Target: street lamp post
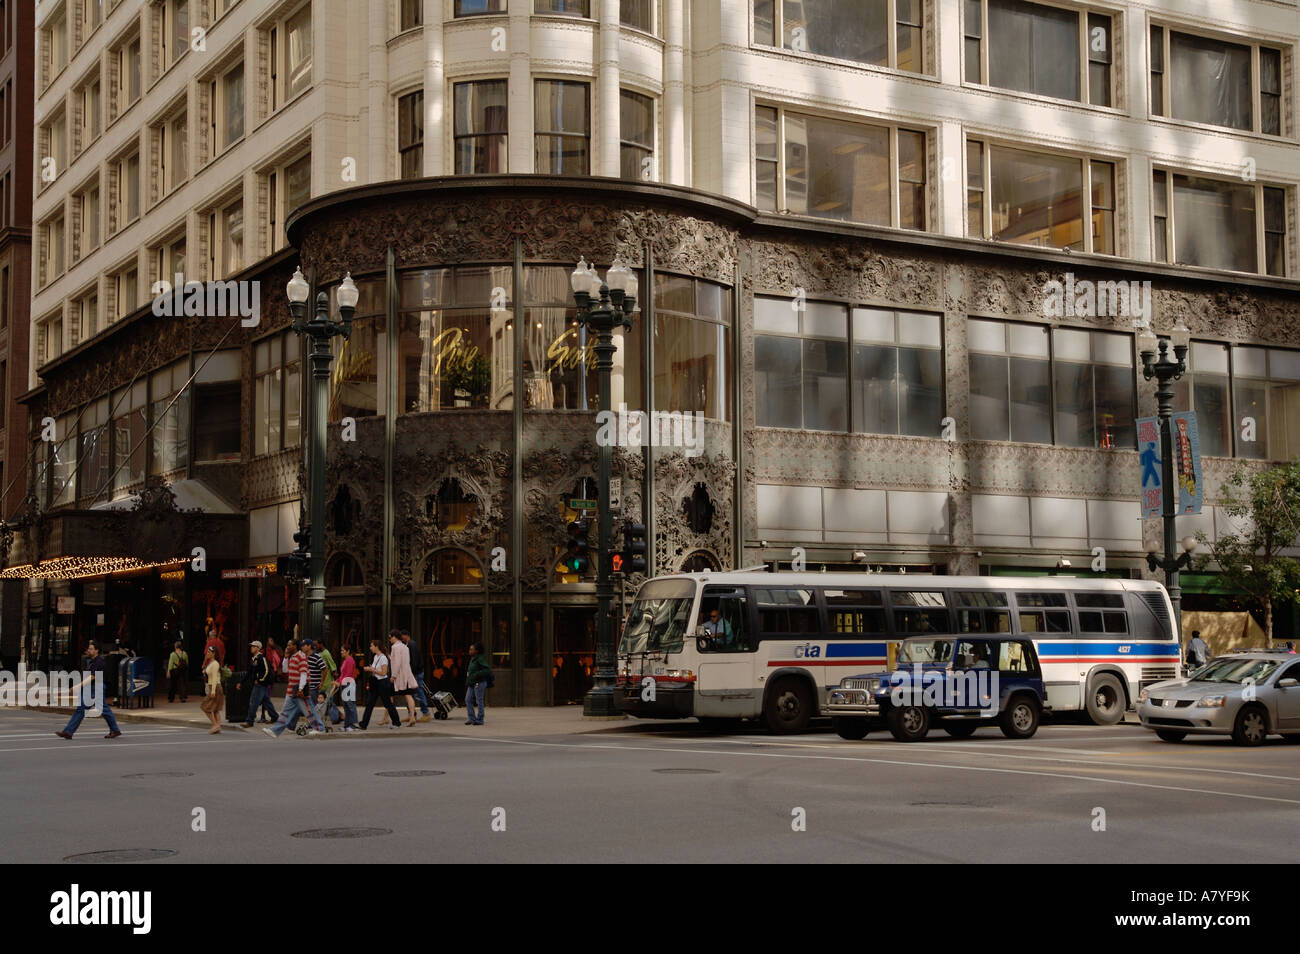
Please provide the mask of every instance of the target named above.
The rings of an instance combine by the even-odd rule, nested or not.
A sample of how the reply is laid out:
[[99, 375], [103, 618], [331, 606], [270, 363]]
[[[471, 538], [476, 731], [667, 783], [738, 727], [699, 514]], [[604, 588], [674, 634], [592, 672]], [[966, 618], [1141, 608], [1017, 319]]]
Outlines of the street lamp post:
[[1173, 437], [1172, 422], [1173, 382], [1186, 373], [1190, 331], [1180, 322], [1169, 338], [1157, 337], [1149, 326], [1144, 329], [1138, 341], [1145, 380], [1157, 380], [1156, 396], [1161, 445], [1161, 472], [1163, 539], [1163, 558], [1148, 552], [1147, 559], [1149, 570], [1164, 569], [1166, 586], [1172, 606], [1176, 632], [1181, 643], [1181, 600], [1180, 569], [1190, 566], [1191, 551], [1197, 545], [1194, 536], [1181, 540], [1182, 554], [1175, 554], [1176, 537], [1177, 491], [1174, 480]]
[[336, 295], [342, 322], [330, 320], [327, 295], [323, 292], [317, 293], [315, 315], [310, 321], [306, 320], [307, 304], [310, 288], [300, 269], [296, 269], [287, 287], [293, 331], [309, 339], [311, 365], [309, 466], [307, 524], [299, 533], [307, 548], [308, 584], [304, 605], [304, 635], [319, 643], [324, 635], [325, 584], [324, 573], [325, 458], [327, 435], [330, 367], [332, 363], [331, 338], [340, 335], [346, 339], [350, 336], [351, 323], [359, 296], [358, 290], [348, 274], [338, 288]]
[[[616, 325], [630, 331], [638, 290], [638, 279], [617, 257], [602, 282], [593, 267], [581, 259], [570, 279], [577, 306], [577, 320], [597, 338], [595, 348], [601, 421], [607, 420], [611, 407], [610, 387], [614, 352], [613, 331]], [[600, 441], [598, 474], [597, 633], [595, 685], [584, 697], [584, 716], [611, 717], [619, 715], [615, 705], [614, 690], [616, 676], [611, 611], [613, 592], [611, 559], [612, 537], [610, 494], [612, 448], [609, 441]]]

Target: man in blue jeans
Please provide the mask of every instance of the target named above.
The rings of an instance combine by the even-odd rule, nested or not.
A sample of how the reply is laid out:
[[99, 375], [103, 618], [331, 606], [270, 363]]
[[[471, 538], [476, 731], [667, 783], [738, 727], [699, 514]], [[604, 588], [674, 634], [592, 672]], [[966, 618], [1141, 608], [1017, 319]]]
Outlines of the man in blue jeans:
[[[107, 703], [106, 690], [104, 683], [105, 661], [100, 655], [97, 645], [92, 642], [87, 646], [87, 655], [90, 660], [86, 677], [71, 690], [75, 693], [81, 690], [78, 707], [64, 729], [55, 734], [62, 738], [71, 739], [89, 710], [98, 707], [110, 730], [105, 738], [114, 739], [122, 734], [118, 727], [111, 709]], [[99, 684], [97, 692], [94, 684], [98, 679]]]
[[409, 631], [400, 630], [400, 638], [407, 647], [409, 651], [411, 669], [417, 684], [415, 695], [416, 701], [420, 708], [422, 714], [416, 721], [427, 722], [431, 717], [427, 702], [429, 695], [428, 690], [423, 678], [424, 662], [423, 656], [417, 645], [413, 643]]
[[324, 727], [320, 725], [309, 703], [309, 664], [310, 640], [303, 640], [299, 651], [290, 659], [288, 668], [289, 688], [284, 708], [278, 720], [270, 726], [263, 727], [263, 731], [273, 738], [278, 738], [282, 732], [296, 722], [300, 715], [310, 720], [318, 726], [307, 734], [319, 734]]
[[484, 703], [486, 687], [491, 677], [491, 671], [481, 643], [474, 643], [469, 647], [470, 659], [467, 674], [467, 684], [465, 696], [465, 703], [469, 717], [465, 725], [483, 725], [485, 716]]
[[[246, 678], [252, 680], [252, 690], [244, 728], [253, 728], [259, 708], [269, 708], [272, 721], [277, 720], [278, 716], [270, 699], [270, 688], [276, 676], [263, 652], [263, 647], [261, 641], [253, 641], [249, 646], [254, 652]], [[236, 686], [237, 690], [242, 687], [242, 683]]]

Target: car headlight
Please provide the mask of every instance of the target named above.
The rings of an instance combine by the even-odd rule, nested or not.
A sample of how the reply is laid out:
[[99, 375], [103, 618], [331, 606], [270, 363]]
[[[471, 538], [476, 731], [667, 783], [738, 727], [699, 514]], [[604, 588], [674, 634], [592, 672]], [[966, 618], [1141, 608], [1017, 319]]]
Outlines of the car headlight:
[[1144, 688], [1140, 690], [1138, 699], [1139, 703], [1146, 703], [1149, 694], [1148, 689]]
[[1201, 698], [1196, 703], [1197, 707], [1207, 708], [1222, 707], [1226, 706], [1226, 695], [1220, 694], [1218, 695], [1208, 695]]

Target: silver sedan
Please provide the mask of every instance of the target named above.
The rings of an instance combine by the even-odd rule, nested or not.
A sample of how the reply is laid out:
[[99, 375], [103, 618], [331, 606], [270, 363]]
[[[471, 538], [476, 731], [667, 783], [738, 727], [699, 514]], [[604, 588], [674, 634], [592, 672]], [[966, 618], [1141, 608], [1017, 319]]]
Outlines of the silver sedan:
[[1281, 651], [1260, 650], [1217, 657], [1186, 678], [1161, 682], [1143, 689], [1139, 695], [1138, 715], [1144, 727], [1154, 730], [1161, 741], [1180, 742], [1189, 734], [1230, 735], [1236, 743], [1249, 746], [1262, 744], [1269, 735], [1281, 734], [1286, 742], [1300, 743], [1300, 658]]

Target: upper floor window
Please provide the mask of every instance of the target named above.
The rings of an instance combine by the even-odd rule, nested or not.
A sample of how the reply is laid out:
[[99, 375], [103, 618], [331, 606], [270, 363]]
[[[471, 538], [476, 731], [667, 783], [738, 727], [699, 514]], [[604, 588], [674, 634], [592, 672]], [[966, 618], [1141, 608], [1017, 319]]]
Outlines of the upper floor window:
[[45, 188], [64, 172], [67, 162], [67, 130], [66, 111], [61, 107], [55, 116], [40, 127], [39, 134], [40, 139], [39, 146], [41, 153], [39, 177], [41, 188]]
[[534, 12], [539, 13], [550, 13], [586, 17], [590, 16], [589, 0], [535, 0]]
[[112, 171], [116, 179], [117, 188], [114, 196], [114, 232], [119, 231], [139, 217], [140, 162], [138, 149], [121, 157], [114, 163]]
[[82, 44], [100, 24], [103, 18], [104, 0], [79, 0], [80, 4], [81, 26], [80, 36]]
[[507, 165], [507, 80], [501, 79], [454, 84], [454, 174], [505, 173]]
[[274, 111], [311, 85], [312, 59], [312, 9], [310, 3], [299, 8], [288, 16], [277, 21], [267, 30], [267, 89], [269, 113]]
[[654, 33], [654, 0], [620, 0], [620, 24], [638, 29], [648, 33]]
[[47, 18], [41, 33], [42, 46], [45, 52], [45, 64], [44, 81], [46, 85], [68, 65], [68, 25], [66, 11], [61, 8]]
[[289, 333], [257, 342], [254, 346], [253, 440], [252, 454], [256, 456], [275, 452], [299, 445], [301, 392], [300, 375], [300, 340], [296, 334]]
[[242, 199], [237, 199], [224, 207], [208, 213], [209, 259], [208, 266], [210, 279], [217, 279], [238, 271], [244, 266], [244, 212]]
[[[968, 235], [1013, 243], [1109, 254], [1115, 253], [1115, 164], [1089, 158], [1018, 150], [976, 140], [967, 140], [968, 213]], [[1084, 195], [1091, 197], [1088, 205], [1082, 204]]]
[[1154, 257], [1158, 261], [1272, 275], [1287, 276], [1286, 190], [1257, 183], [1245, 183], [1196, 177], [1158, 170], [1153, 172], [1153, 217]]
[[76, 107], [80, 122], [80, 137], [78, 145], [78, 153], [86, 148], [100, 136], [102, 121], [101, 111], [102, 107], [101, 86], [98, 70], [93, 77], [79, 88], [76, 93]]
[[244, 134], [245, 113], [244, 65], [239, 63], [221, 74], [210, 79], [207, 86], [210, 120], [209, 124], [210, 156], [215, 156], [242, 138]]
[[454, 16], [457, 17], [506, 12], [506, 0], [455, 0], [454, 7]]
[[965, 73], [966, 82], [1104, 106], [1111, 106], [1112, 19], [1111, 15], [1017, 0], [965, 0], [963, 17]]
[[88, 252], [98, 246], [100, 231], [100, 189], [97, 175], [92, 183], [74, 198], [74, 207], [78, 215], [80, 225], [76, 253], [78, 259], [85, 256]]
[[657, 178], [654, 166], [655, 136], [655, 101], [650, 97], [625, 89], [620, 91], [620, 175], [623, 179], [651, 181]]
[[266, 250], [268, 254], [284, 247], [287, 241], [284, 224], [289, 213], [307, 202], [311, 195], [311, 153], [308, 153], [271, 170], [266, 175], [268, 219], [266, 223]]
[[190, 43], [189, 20], [190, 0], [164, 0], [155, 7], [156, 49], [158, 53], [158, 66], [160, 71], [164, 71], [185, 53]]
[[590, 89], [587, 83], [553, 80], [537, 80], [535, 86], [535, 172], [542, 174], [569, 175], [590, 175]]
[[754, 42], [795, 51], [919, 73], [926, 72], [922, 32], [924, 0], [754, 0]]
[[398, 98], [397, 107], [399, 166], [399, 178], [420, 178], [423, 174], [423, 137], [424, 127], [423, 90], [418, 90]]
[[653, 336], [654, 390], [654, 410], [662, 412], [698, 412], [711, 419], [730, 420], [730, 394], [732, 289], [707, 281], [656, 272], [654, 279], [655, 325]]
[[1247, 346], [1233, 347], [1219, 343], [1192, 341], [1190, 346], [1187, 375], [1175, 383], [1175, 407], [1188, 407], [1196, 412], [1202, 452], [1209, 456], [1229, 456], [1234, 454], [1245, 459], [1290, 460], [1300, 454], [1300, 352]]
[[760, 106], [755, 109], [756, 137], [756, 204], [760, 209], [920, 230], [926, 229], [926, 186], [925, 134], [919, 131], [807, 116], [772, 107]]
[[138, 35], [119, 46], [114, 52], [115, 64], [116, 68], [112, 118], [116, 118], [130, 105], [137, 101], [141, 94], [141, 43]]
[[1184, 33], [1153, 25], [1150, 31], [1151, 109], [1152, 115], [1274, 135], [1283, 135], [1282, 80], [1282, 54], [1279, 49], [1257, 44], [1244, 44]]
[[40, 236], [42, 260], [39, 272], [41, 285], [45, 285], [64, 272], [65, 266], [65, 218], [61, 213], [52, 217], [41, 225]]
[[400, 0], [399, 17], [399, 30], [403, 31], [416, 28], [422, 25], [422, 6], [423, 0]]

